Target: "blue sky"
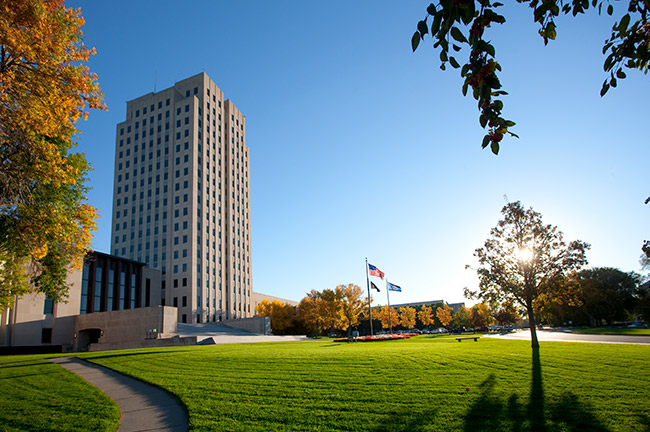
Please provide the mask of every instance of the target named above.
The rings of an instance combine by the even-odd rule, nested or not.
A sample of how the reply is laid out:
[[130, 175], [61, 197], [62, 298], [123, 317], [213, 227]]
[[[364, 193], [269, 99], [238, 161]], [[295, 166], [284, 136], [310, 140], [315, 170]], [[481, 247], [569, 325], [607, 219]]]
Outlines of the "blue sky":
[[[543, 214], [545, 222], [559, 226], [567, 240], [580, 239], [590, 243], [589, 264], [638, 271], [642, 240], [650, 237], [650, 207], [643, 204], [650, 191], [647, 179], [650, 84], [646, 75], [633, 71], [603, 98], [598, 95], [604, 78], [602, 48], [613, 19], [605, 16], [559, 17], [558, 38], [545, 47], [532, 20], [532, 9], [520, 4], [503, 7], [508, 23], [489, 30], [503, 69], [500, 80], [510, 95], [504, 98], [504, 115], [516, 122], [520, 139], [505, 139], [499, 157], [479, 148], [483, 136], [474, 99], [462, 96], [458, 70], [441, 71], [429, 38], [412, 54], [409, 42], [418, 20], [423, 18], [428, 2], [360, 1], [299, 2], [295, 1], [198, 1], [190, 2], [122, 0], [109, 2], [66, 1], [66, 6], [83, 9], [85, 43], [98, 51], [88, 64], [98, 76], [109, 111], [92, 111], [87, 121], [80, 123], [79, 148], [92, 164], [90, 203], [99, 209], [102, 217], [92, 246], [99, 251], [109, 252], [116, 124], [125, 118], [126, 101], [205, 71], [247, 117], [247, 143], [251, 150], [251, 209], [253, 290], [299, 301], [311, 289], [323, 290], [346, 282], [365, 286], [364, 258], [386, 273], [390, 281], [402, 286], [402, 293], [393, 293], [391, 303], [432, 300], [463, 301], [462, 289], [478, 284], [473, 271], [464, 269], [498, 220], [506, 200], [519, 200]], [[385, 304], [384, 289], [375, 300]]]

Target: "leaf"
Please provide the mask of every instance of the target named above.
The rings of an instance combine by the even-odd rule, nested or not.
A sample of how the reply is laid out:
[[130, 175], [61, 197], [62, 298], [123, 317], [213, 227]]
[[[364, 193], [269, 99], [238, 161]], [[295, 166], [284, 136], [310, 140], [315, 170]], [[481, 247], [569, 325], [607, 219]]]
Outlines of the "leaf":
[[424, 37], [427, 33], [428, 35], [428, 28], [427, 24], [425, 20], [422, 20], [418, 22], [417, 27], [418, 30], [422, 37]]
[[617, 82], [616, 78], [611, 77], [610, 83], [611, 87], [612, 87], [616, 88], [617, 86]]
[[611, 16], [613, 13], [613, 5], [609, 4], [611, 5], [608, 5], [607, 10], [607, 14]]
[[485, 135], [483, 139], [481, 147], [484, 148], [489, 144], [490, 140], [490, 139], [489, 135]]
[[443, 63], [444, 62], [448, 61], [448, 56], [446, 51], [442, 50], [441, 49], [440, 55], [440, 59]]
[[479, 121], [482, 128], [485, 128], [487, 124], [487, 117], [485, 115], [481, 114], [479, 118]]
[[416, 31], [413, 35], [411, 42], [413, 52], [415, 52], [415, 51], [419, 45], [421, 38], [420, 33]]
[[468, 80], [466, 80], [463, 85], [462, 88], [462, 92], [463, 96], [466, 96], [468, 88]]
[[618, 27], [618, 31], [623, 34], [627, 32], [627, 28], [629, 24], [630, 20], [630, 15], [626, 13], [621, 19], [620, 23]]
[[456, 69], [460, 68], [460, 66], [456, 60], [452, 55], [449, 59], [449, 61], [452, 67]]
[[602, 97], [606, 94], [610, 87], [608, 83], [605, 81], [602, 88], [600, 92], [600, 96]]
[[466, 38], [463, 34], [457, 27], [453, 27], [451, 30], [451, 36], [457, 41], [462, 43], [466, 43], [468, 42]]
[[625, 79], [626, 77], [626, 75], [622, 69], [620, 69], [616, 72], [616, 76], [621, 79]]
[[436, 13], [436, 8], [434, 4], [432, 2], [427, 8], [427, 13], [432, 16], [434, 16]]
[[491, 151], [494, 153], [492, 154], [498, 155], [499, 151], [499, 143], [495, 141], [492, 141], [491, 144]]
[[457, 44], [452, 44], [452, 47], [454, 51], [458, 52], [462, 49], [461, 47], [456, 45]]

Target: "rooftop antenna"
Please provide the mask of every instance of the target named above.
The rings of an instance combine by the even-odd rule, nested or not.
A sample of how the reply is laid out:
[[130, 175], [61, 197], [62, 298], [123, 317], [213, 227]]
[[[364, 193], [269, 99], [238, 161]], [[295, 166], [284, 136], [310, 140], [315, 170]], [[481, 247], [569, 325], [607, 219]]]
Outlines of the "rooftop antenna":
[[157, 69], [155, 70], [154, 85], [153, 92], [156, 93], [157, 81]]

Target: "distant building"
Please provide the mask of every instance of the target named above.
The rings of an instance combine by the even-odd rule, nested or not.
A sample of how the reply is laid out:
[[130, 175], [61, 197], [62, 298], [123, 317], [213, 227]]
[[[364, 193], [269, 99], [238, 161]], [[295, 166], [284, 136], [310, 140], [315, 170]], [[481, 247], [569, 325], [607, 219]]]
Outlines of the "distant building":
[[429, 301], [409, 303], [395, 304], [391, 304], [391, 308], [410, 307], [414, 308], [426, 305], [434, 307], [438, 304], [443, 303], [452, 308], [454, 312], [461, 308], [461, 306], [465, 306], [464, 302], [456, 303], [447, 303], [443, 300], [432, 300], [434, 301]]
[[201, 323], [250, 317], [254, 315], [251, 263], [249, 148], [246, 144], [246, 118], [205, 73], [200, 73], [161, 91], [147, 94], [127, 102], [126, 119], [116, 126], [116, 141], [111, 249], [113, 255], [140, 262], [162, 272], [162, 305], [178, 307], [178, 321], [184, 323]]

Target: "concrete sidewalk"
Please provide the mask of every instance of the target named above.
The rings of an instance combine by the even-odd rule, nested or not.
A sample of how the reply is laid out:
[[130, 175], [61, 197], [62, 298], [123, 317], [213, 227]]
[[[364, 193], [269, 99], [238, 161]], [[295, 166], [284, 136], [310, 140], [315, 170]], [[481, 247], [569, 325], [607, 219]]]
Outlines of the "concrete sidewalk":
[[176, 399], [161, 389], [121, 374], [104, 367], [72, 357], [62, 357], [49, 360], [79, 375], [91, 384], [97, 387], [118, 404], [122, 415], [119, 432], [154, 431], [184, 432], [188, 430], [188, 419], [186, 411]]

